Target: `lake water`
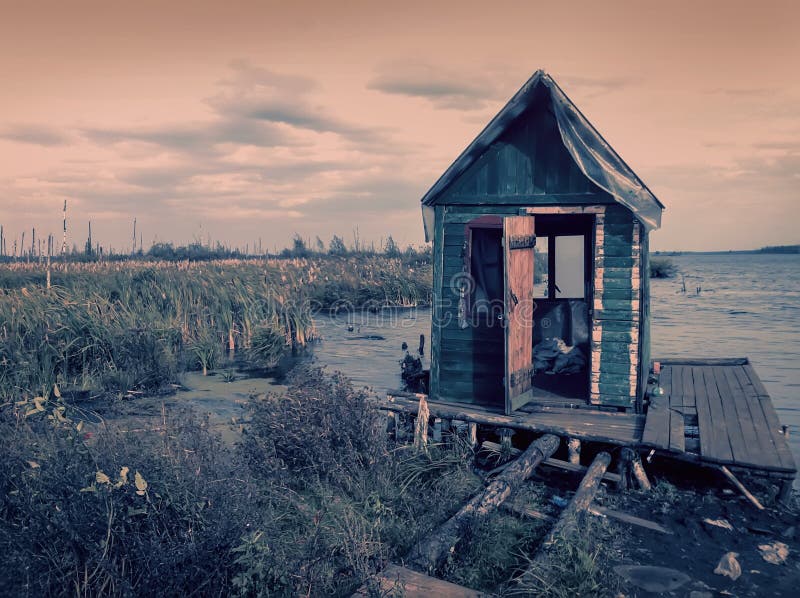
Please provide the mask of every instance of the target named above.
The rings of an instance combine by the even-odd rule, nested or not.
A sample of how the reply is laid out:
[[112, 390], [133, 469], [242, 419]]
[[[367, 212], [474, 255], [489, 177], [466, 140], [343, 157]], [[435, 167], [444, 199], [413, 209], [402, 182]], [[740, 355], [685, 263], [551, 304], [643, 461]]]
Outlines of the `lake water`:
[[[800, 463], [800, 255], [721, 254], [717, 255], [686, 255], [670, 257], [680, 270], [676, 278], [651, 281], [652, 315], [652, 353], [655, 358], [670, 356], [693, 357], [749, 357], [771, 396], [781, 421], [790, 427], [789, 441], [796, 460]], [[378, 391], [401, 387], [399, 361], [404, 356], [400, 346], [404, 341], [415, 352], [421, 333], [426, 337], [425, 354], [428, 358], [431, 312], [427, 307], [320, 318], [317, 323], [323, 339], [314, 349], [314, 360], [329, 369], [342, 371], [357, 384], [369, 386]]]

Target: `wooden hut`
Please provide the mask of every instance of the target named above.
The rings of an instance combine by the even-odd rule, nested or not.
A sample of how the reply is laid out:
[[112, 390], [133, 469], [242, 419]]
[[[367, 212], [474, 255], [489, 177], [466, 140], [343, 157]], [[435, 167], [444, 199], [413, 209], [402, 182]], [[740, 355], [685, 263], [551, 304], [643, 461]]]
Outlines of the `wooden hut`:
[[427, 239], [433, 241], [434, 300], [429, 398], [433, 401], [474, 404], [509, 414], [527, 403], [575, 403], [622, 410], [640, 410], [649, 372], [648, 233], [659, 226], [663, 206], [544, 71], [537, 71], [445, 172], [421, 200]]

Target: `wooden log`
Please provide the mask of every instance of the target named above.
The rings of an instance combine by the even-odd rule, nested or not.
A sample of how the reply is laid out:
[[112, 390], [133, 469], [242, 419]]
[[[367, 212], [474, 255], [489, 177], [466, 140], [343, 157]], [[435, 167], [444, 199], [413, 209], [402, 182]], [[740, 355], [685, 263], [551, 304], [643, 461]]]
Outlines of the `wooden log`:
[[485, 490], [474, 497], [454, 515], [437, 529], [417, 543], [407, 555], [406, 562], [424, 571], [433, 571], [442, 563], [461, 538], [464, 528], [474, 520], [485, 516], [499, 506], [512, 492], [520, 484], [531, 475], [535, 468], [555, 451], [560, 440], [554, 435], [544, 435], [532, 443], [524, 453], [487, 486]]
[[657, 523], [622, 512], [595, 505], [589, 505], [588, 512], [594, 515], [605, 517], [647, 529], [666, 534], [673, 534], [673, 532]]
[[[575, 473], [585, 474], [589, 467], [582, 465], [577, 465], [552, 457], [545, 459], [542, 465], [560, 469]], [[603, 475], [603, 479], [619, 485], [620, 477], [617, 473], [606, 471]], [[500, 451], [500, 444], [489, 441], [484, 441], [481, 446], [490, 450], [496, 451]], [[489, 477], [505, 469], [511, 462], [507, 462], [489, 471], [486, 475]], [[511, 456], [515, 457], [520, 453], [519, 449], [512, 449]]]
[[630, 457], [631, 473], [636, 480], [641, 490], [645, 491], [649, 491], [652, 487], [644, 468], [639, 453], [630, 449], [626, 449], [631, 451]]
[[764, 510], [765, 508], [755, 496], [746, 489], [746, 488], [726, 466], [723, 465], [718, 468], [725, 476], [750, 503], [760, 510]]
[[569, 503], [562, 512], [544, 544], [545, 549], [553, 545], [559, 537], [569, 537], [577, 528], [582, 514], [586, 511], [596, 495], [603, 477], [611, 461], [610, 453], [605, 452], [599, 452], [593, 461]]
[[[480, 592], [442, 580], [424, 575], [415, 571], [394, 564], [390, 564], [376, 576], [378, 582], [381, 596], [390, 596], [401, 595], [407, 598], [427, 598], [431, 596], [446, 598], [478, 598], [486, 595]], [[365, 584], [354, 593], [353, 597], [361, 597], [370, 595], [369, 589]]]
[[414, 442], [413, 442], [415, 450], [423, 452], [427, 452], [428, 430], [429, 410], [426, 398], [420, 398], [416, 421], [414, 436]]
[[580, 464], [581, 443], [580, 439], [574, 438], [569, 438], [567, 443], [568, 453], [568, 459], [569, 463], [576, 465]]

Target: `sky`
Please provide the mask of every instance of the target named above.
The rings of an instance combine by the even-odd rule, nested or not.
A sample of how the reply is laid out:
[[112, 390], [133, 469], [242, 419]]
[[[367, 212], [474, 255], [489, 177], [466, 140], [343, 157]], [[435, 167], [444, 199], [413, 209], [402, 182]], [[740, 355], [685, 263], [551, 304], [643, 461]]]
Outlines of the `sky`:
[[83, 247], [90, 219], [94, 241], [122, 252], [131, 248], [133, 218], [146, 248], [153, 242], [217, 241], [242, 248], [262, 242], [264, 250], [286, 247], [295, 234], [328, 242], [332, 235], [378, 245], [389, 235], [402, 245], [424, 242], [418, 199], [536, 69], [545, 69], [667, 208], [661, 227], [650, 239], [653, 250], [718, 250], [800, 243], [795, 209], [800, 193], [800, 3], [776, 1], [514, 1], [222, 1], [0, 1], [0, 216], [10, 252], [13, 239], [35, 226], [38, 237], [53, 232], [60, 243], [63, 200], [68, 200], [68, 243]]

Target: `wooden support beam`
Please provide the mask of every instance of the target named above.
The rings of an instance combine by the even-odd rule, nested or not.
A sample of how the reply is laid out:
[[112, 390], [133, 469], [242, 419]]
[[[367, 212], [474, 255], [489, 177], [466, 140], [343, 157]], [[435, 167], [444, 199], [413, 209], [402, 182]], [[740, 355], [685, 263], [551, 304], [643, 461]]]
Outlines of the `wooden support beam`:
[[477, 432], [477, 424], [473, 422], [468, 422], [468, 432], [467, 439], [469, 444], [471, 448], [475, 449], [478, 445]]
[[568, 453], [568, 459], [569, 463], [576, 465], [580, 465], [581, 443], [580, 439], [574, 438], [569, 438], [567, 443]]
[[639, 453], [630, 449], [623, 449], [623, 451], [627, 450], [630, 451], [630, 457], [631, 472], [634, 478], [637, 482], [641, 490], [645, 491], [649, 491], [652, 487], [644, 468]]
[[429, 412], [427, 401], [424, 397], [419, 399], [419, 404], [416, 421], [414, 436], [414, 449], [421, 452], [427, 452]]
[[530, 476], [535, 468], [555, 451], [560, 440], [554, 435], [545, 435], [534, 441], [522, 455], [510, 465], [481, 492], [474, 497], [453, 516], [433, 532], [418, 542], [407, 555], [406, 562], [424, 571], [430, 572], [438, 568], [461, 538], [465, 527], [476, 519], [484, 517], [499, 506], [522, 482]]
[[442, 419], [437, 417], [438, 418], [434, 418], [433, 429], [433, 441], [436, 443], [441, 443], [443, 436], [443, 423]]
[[590, 506], [599, 488], [603, 475], [606, 471], [611, 461], [611, 455], [606, 452], [600, 452], [594, 459], [572, 498], [559, 517], [545, 540], [539, 547], [530, 566], [517, 580], [523, 580], [532, 575], [537, 567], [542, 565], [547, 559], [551, 549], [559, 538], [567, 538], [576, 531], [583, 516]]
[[765, 508], [755, 496], [746, 489], [746, 488], [726, 466], [723, 465], [718, 468], [725, 476], [753, 506], [760, 510], [764, 510]]
[[610, 453], [605, 452], [599, 452], [590, 466], [572, 498], [554, 526], [544, 544], [546, 547], [553, 544], [558, 537], [568, 537], [577, 527], [582, 513], [586, 511], [596, 495], [603, 477], [611, 461]]
[[629, 480], [628, 480], [631, 464], [631, 456], [632, 450], [625, 448], [620, 451], [620, 455], [617, 464], [617, 474], [619, 475], [620, 479], [617, 485], [618, 491], [623, 492], [627, 490], [629, 485]]

